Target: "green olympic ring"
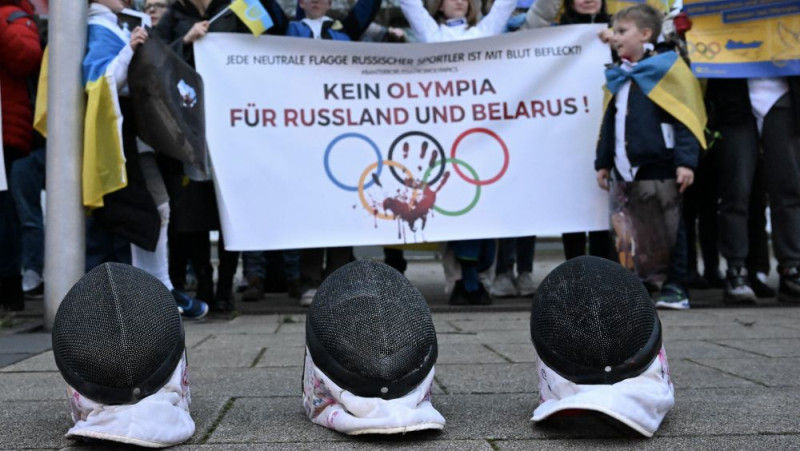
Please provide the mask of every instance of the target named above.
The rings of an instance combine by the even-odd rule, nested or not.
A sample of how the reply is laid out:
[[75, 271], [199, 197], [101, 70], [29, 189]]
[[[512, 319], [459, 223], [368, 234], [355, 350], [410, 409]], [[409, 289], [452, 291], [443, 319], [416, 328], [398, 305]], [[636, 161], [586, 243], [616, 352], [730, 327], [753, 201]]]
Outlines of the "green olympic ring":
[[[475, 181], [479, 181], [479, 177], [476, 171], [472, 167], [462, 160], [455, 158], [448, 158], [445, 160], [438, 159], [433, 165], [429, 166], [424, 175], [422, 182], [426, 184], [432, 170], [438, 165], [446, 163], [463, 165], [470, 173]], [[438, 207], [434, 204], [432, 208], [438, 213], [448, 216], [459, 216], [471, 211], [480, 199], [481, 189], [481, 185], [475, 184], [476, 189], [474, 198], [465, 208], [455, 211], [449, 211]]]

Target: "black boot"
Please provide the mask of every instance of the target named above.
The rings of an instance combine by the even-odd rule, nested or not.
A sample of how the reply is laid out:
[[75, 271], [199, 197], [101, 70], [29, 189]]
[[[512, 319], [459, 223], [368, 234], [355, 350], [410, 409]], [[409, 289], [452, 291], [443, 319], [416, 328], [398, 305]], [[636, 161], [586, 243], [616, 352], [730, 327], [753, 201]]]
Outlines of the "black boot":
[[22, 288], [22, 276], [9, 276], [0, 278], [0, 307], [10, 311], [24, 311], [24, 294]]

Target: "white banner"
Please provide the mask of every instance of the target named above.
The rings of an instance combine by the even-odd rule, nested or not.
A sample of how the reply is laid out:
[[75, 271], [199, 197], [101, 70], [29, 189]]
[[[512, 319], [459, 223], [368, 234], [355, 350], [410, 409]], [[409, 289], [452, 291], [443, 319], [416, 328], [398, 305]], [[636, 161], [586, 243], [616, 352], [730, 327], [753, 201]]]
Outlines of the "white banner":
[[245, 250], [430, 242], [458, 239], [521, 236], [608, 228], [607, 194], [596, 186], [593, 164], [602, 108], [603, 69], [610, 59], [609, 50], [596, 36], [605, 25], [554, 27], [475, 40], [436, 44], [372, 44], [237, 34], [210, 33], [195, 45], [196, 68], [204, 78], [207, 136], [217, 184], [223, 230], [228, 249]]

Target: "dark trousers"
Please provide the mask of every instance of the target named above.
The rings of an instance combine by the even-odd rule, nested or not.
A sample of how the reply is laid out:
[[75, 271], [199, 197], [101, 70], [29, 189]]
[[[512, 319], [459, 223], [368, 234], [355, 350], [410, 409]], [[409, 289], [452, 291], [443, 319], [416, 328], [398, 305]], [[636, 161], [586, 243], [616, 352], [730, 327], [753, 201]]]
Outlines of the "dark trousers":
[[528, 237], [507, 238], [499, 239], [497, 247], [497, 260], [495, 270], [496, 274], [502, 274], [511, 271], [512, 276], [515, 262], [517, 273], [528, 272], [532, 274], [536, 240], [536, 236], [526, 236]]
[[[594, 231], [588, 232], [589, 249], [589, 255], [615, 260], [616, 258], [612, 258], [610, 233], [607, 229], [600, 231]], [[562, 243], [564, 250], [565, 258], [568, 260], [579, 256], [586, 255], [587, 233], [585, 232], [562, 233]]]
[[719, 130], [723, 138], [720, 143], [718, 158], [720, 198], [719, 230], [720, 234], [720, 251], [727, 261], [730, 268], [744, 266], [749, 252], [749, 208], [758, 159], [759, 142], [762, 146], [767, 189], [771, 209], [773, 249], [781, 269], [800, 265], [800, 137], [794, 131], [797, 125], [792, 122], [792, 113], [788, 96], [784, 96], [772, 108], [765, 118], [761, 138], [759, 139], [755, 118], [747, 123], [734, 126], [721, 126]]
[[341, 267], [354, 260], [353, 247], [342, 247], [318, 248], [302, 249], [300, 252], [300, 274], [301, 284], [305, 287], [318, 287], [322, 280], [329, 274]]
[[686, 228], [687, 246], [687, 264], [690, 272], [697, 272], [698, 263], [697, 246], [698, 239], [703, 261], [705, 274], [715, 275], [719, 268], [718, 229], [718, 215], [717, 172], [715, 155], [716, 149], [709, 149], [707, 154], [701, 156], [698, 167], [695, 173], [695, 183], [688, 188], [683, 197], [683, 217]]

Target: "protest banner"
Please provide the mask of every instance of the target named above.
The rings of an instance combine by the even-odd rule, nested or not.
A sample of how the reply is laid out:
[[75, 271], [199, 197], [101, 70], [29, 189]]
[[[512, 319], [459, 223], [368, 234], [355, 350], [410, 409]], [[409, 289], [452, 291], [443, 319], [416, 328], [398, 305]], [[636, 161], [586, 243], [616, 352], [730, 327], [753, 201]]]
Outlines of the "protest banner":
[[[5, 191], [8, 189], [7, 184], [4, 153], [2, 138], [3, 135], [2, 130], [2, 102], [0, 101], [0, 191]], [[2, 94], [0, 91], [0, 100], [1, 98]]]
[[608, 227], [608, 194], [597, 187], [593, 162], [602, 109], [603, 68], [610, 61], [609, 50], [596, 36], [605, 25], [580, 25], [519, 32], [483, 39], [436, 44], [390, 44], [356, 43], [238, 34], [211, 33], [195, 45], [196, 67], [206, 86], [206, 127], [225, 241], [228, 249], [249, 250], [334, 246], [417, 243], [474, 238], [507, 237], [603, 229]]
[[687, 33], [687, 45], [694, 73], [701, 78], [741, 78], [786, 76], [800, 74], [800, 1], [770, 0], [726, 0], [718, 1], [686, 0], [685, 7], [693, 23], [692, 29]]

